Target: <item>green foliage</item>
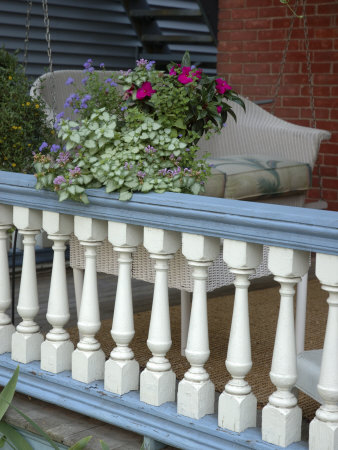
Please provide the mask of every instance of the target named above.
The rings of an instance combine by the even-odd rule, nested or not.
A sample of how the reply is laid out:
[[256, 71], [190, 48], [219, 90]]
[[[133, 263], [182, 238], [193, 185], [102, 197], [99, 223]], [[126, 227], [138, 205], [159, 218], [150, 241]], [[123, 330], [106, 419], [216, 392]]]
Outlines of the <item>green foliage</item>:
[[[59, 450], [59, 448], [55, 442], [51, 440], [49, 436], [32, 420], [25, 414], [13, 405], [11, 403], [14, 395], [19, 374], [19, 365], [14, 372], [11, 378], [0, 394], [0, 449], [6, 443], [15, 450], [33, 450], [31, 446], [15, 428], [4, 422], [3, 417], [8, 408], [11, 407], [27, 421], [55, 450]], [[85, 449], [92, 438], [92, 436], [88, 436], [83, 438], [68, 449], [71, 450], [80, 450]], [[100, 440], [100, 443], [102, 450], [106, 450], [108, 447], [104, 441]]]
[[22, 66], [18, 64], [16, 55], [8, 53], [4, 48], [0, 48], [0, 118], [0, 170], [29, 173], [33, 173], [33, 157], [32, 152], [38, 149], [42, 140], [50, 139], [52, 130], [47, 125], [43, 105], [39, 100], [32, 100], [29, 94], [30, 86], [30, 82], [25, 76], [23, 72]]
[[[204, 160], [196, 157], [199, 139], [204, 135], [208, 138], [212, 132], [220, 132], [230, 114], [235, 117], [228, 100], [232, 100], [244, 106], [242, 102], [222, 78], [209, 77], [201, 70], [190, 66], [190, 58], [187, 52], [180, 65], [172, 63], [169, 67], [169, 74], [155, 69], [153, 61], [139, 60], [135, 69], [115, 74], [115, 81], [111, 77], [100, 77], [89, 59], [84, 65], [85, 71], [83, 87], [69, 96], [64, 107], [72, 107], [77, 120], [64, 119], [61, 112], [57, 117], [56, 123], [58, 146], [51, 139], [41, 145], [46, 149], [50, 149], [50, 153], [46, 155], [39, 153], [35, 155], [37, 187], [57, 191], [60, 201], [70, 199], [89, 203], [85, 189], [105, 186], [107, 192], [119, 191], [119, 200], [128, 201], [134, 192], [145, 192], [154, 191], [160, 193], [167, 191], [198, 194], [204, 190], [204, 185], [210, 171]], [[66, 84], [73, 84], [71, 77]]]

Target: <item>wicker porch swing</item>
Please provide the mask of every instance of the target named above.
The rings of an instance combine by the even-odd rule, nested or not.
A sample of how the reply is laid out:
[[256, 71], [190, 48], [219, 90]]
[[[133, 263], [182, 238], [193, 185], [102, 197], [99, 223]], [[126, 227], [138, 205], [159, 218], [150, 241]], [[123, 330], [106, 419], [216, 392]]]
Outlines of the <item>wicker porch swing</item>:
[[[252, 101], [242, 97], [246, 107], [246, 113], [237, 104], [232, 105], [237, 117], [237, 123], [229, 121], [220, 135], [214, 135], [210, 140], [200, 139], [200, 153], [210, 152], [210, 162], [214, 165], [213, 173], [206, 187], [206, 195], [294, 206], [304, 206], [306, 194], [311, 185], [311, 174], [315, 164], [321, 142], [330, 138], [330, 133], [324, 130], [296, 125], [280, 119], [266, 111]], [[40, 97], [45, 101], [47, 114], [52, 118], [64, 109], [64, 102], [74, 89], [74, 85], [70, 86], [64, 85], [69, 76], [75, 80], [74, 84], [79, 86], [82, 75], [82, 70], [65, 70], [53, 71], [47, 0], [42, 0], [50, 71], [37, 79], [32, 87], [31, 95]], [[168, 286], [181, 289], [183, 322], [182, 335], [182, 347], [184, 350], [189, 318], [190, 293], [193, 289], [191, 270], [181, 252], [178, 251], [170, 265]], [[70, 264], [74, 271], [76, 301], [79, 312], [82, 292], [83, 270], [85, 266], [84, 252], [74, 235], [70, 242]], [[140, 246], [133, 256], [132, 277], [153, 283], [155, 278], [153, 263], [144, 247]], [[207, 292], [231, 284], [235, 276], [229, 272], [221, 254], [209, 269]], [[110, 274], [118, 275], [118, 261], [110, 243], [105, 241], [98, 254], [97, 271]], [[310, 87], [312, 118], [315, 127], [315, 116], [312, 78], [304, 0], [303, 9], [308, 75]], [[292, 17], [274, 98], [278, 95], [294, 21]], [[267, 248], [264, 246], [263, 261], [252, 278], [269, 275], [267, 264]], [[30, 10], [32, 2], [28, 0], [27, 18], [26, 51], [27, 56]], [[306, 290], [300, 290], [303, 300], [306, 296]], [[303, 333], [301, 325], [303, 318], [300, 322], [300, 340]], [[301, 341], [298, 347], [302, 347]]]

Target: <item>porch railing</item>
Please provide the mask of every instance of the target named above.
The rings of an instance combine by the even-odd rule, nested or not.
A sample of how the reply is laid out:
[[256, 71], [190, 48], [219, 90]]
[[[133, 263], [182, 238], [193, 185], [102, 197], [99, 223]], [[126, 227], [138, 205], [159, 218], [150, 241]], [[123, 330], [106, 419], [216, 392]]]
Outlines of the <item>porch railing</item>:
[[[320, 211], [315, 212], [306, 209], [170, 193], [160, 194], [135, 195], [131, 201], [124, 203], [100, 190], [92, 190], [89, 195], [90, 204], [86, 206], [73, 202], [58, 203], [55, 193], [35, 190], [34, 176], [0, 173], [0, 384], [5, 384], [19, 362], [21, 368], [17, 390], [32, 396], [134, 431], [164, 443], [187, 449], [255, 448], [266, 449], [287, 446], [291, 449], [306, 448], [308, 443], [300, 441], [302, 414], [292, 390], [297, 378], [293, 301], [295, 285], [309, 269], [309, 252], [317, 252], [316, 274], [328, 296], [329, 311], [318, 390], [324, 401], [310, 425], [309, 447], [314, 450], [335, 449], [338, 445], [338, 216], [336, 212]], [[280, 285], [280, 308], [270, 375], [271, 380], [276, 388], [262, 412], [262, 427], [257, 427], [257, 400], [245, 378], [252, 367], [248, 306], [249, 277], [261, 261], [263, 244], [269, 246], [269, 268]], [[222, 240], [224, 261], [235, 275], [235, 300], [227, 355], [224, 355], [226, 368], [232, 377], [219, 397], [216, 415], [215, 389], [204, 366], [209, 356], [206, 283], [209, 266], [219, 253]], [[170, 261], [179, 248], [192, 267], [193, 295], [187, 344], [185, 353], [190, 367], [176, 387], [176, 377], [166, 356], [171, 344], [167, 278]], [[150, 325], [144, 336], [152, 356], [141, 374], [132, 350], [132, 339], [134, 335], [131, 272], [133, 252], [142, 243], [154, 261], [155, 281]], [[111, 334], [116, 344], [107, 361], [95, 336], [101, 325], [96, 274], [96, 250], [107, 236], [119, 256], [119, 272]], [[69, 316], [64, 253], [65, 244], [73, 231], [85, 249], [85, 274], [78, 320], [80, 340], [75, 350], [65, 329]], [[51, 328], [44, 339], [35, 320], [39, 307], [34, 252], [36, 235], [43, 228], [53, 242], [54, 258], [51, 279], [47, 317]], [[10, 288], [7, 255], [7, 231], [14, 224], [23, 236], [24, 253], [17, 310], [22, 320], [15, 330], [6, 312], [10, 305]]]

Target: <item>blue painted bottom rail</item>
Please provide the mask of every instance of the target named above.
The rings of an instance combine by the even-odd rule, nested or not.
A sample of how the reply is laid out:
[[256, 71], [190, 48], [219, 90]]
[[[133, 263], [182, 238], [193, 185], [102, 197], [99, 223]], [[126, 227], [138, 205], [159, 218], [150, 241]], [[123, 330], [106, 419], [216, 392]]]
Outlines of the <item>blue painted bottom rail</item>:
[[[20, 364], [20, 372], [17, 387], [17, 391], [49, 403], [54, 404], [99, 420], [152, 438], [157, 441], [183, 449], [192, 450], [220, 449], [240, 449], [244, 448], [272, 450], [277, 448], [276, 446], [262, 441], [260, 428], [250, 428], [241, 433], [232, 432], [218, 427], [216, 414], [206, 416], [201, 419], [196, 420], [177, 414], [175, 402], [170, 402], [158, 407], [151, 406], [139, 400], [139, 393], [134, 391], [121, 396], [105, 391], [103, 387], [103, 381], [98, 381], [86, 384], [73, 380], [69, 370], [56, 375], [42, 370], [38, 361], [26, 364]], [[18, 364], [11, 359], [9, 352], [0, 356], [0, 385], [5, 385], [11, 377]], [[307, 443], [302, 441], [288, 446], [288, 450], [299, 450], [308, 448]]]

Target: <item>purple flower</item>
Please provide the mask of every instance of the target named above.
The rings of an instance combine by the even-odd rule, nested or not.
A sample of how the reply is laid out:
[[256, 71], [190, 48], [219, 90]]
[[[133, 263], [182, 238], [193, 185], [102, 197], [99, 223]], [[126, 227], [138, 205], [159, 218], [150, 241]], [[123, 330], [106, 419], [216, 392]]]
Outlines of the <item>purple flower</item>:
[[146, 176], [146, 172], [138, 171], [137, 176], [141, 178], [144, 178]]
[[66, 179], [61, 175], [57, 176], [53, 181], [53, 184], [56, 185], [60, 185], [65, 182], [66, 182]]
[[186, 152], [190, 152], [190, 148], [186, 148], [185, 150]]
[[171, 160], [175, 159], [175, 155], [172, 153], [169, 158]]
[[77, 114], [79, 111], [79, 109], [75, 108], [74, 110], [74, 114]]
[[128, 170], [132, 168], [133, 166], [131, 163], [125, 162], [124, 167], [124, 169]]
[[151, 70], [152, 66], [157, 62], [153, 61], [149, 61], [147, 65], [146, 63], [146, 67], [145, 65], [147, 71]]
[[104, 69], [105, 66], [104, 63], [100, 63], [99, 67], [102, 69]]
[[81, 80], [81, 83], [85, 85], [87, 82], [89, 77], [87, 76]]
[[147, 145], [149, 146], [145, 147], [145, 152], [148, 153], [156, 153], [157, 150], [153, 147], [151, 145]]
[[116, 87], [117, 85], [117, 83], [113, 81], [110, 83], [110, 86]]
[[141, 58], [141, 59], [136, 61], [136, 63], [137, 67], [141, 67], [146, 65], [150, 62], [148, 60]]
[[121, 106], [121, 111], [123, 111], [127, 110], [127, 106], [123, 106], [122, 108]]
[[74, 83], [74, 79], [71, 77], [69, 77], [65, 83], [67, 85], [73, 84]]
[[39, 150], [40, 152], [46, 148], [48, 147], [48, 143], [46, 142], [44, 142], [40, 145]]
[[69, 160], [70, 156], [70, 152], [66, 151], [65, 152], [61, 152], [56, 160], [56, 162], [60, 164], [64, 164]]
[[92, 59], [88, 59], [83, 65], [83, 67], [87, 70], [90, 68], [93, 62]]
[[88, 101], [92, 98], [90, 94], [86, 94], [82, 99], [80, 106], [82, 109], [86, 109], [88, 106], [86, 102]]
[[89, 73], [93, 73], [95, 71], [94, 67], [89, 67], [88, 70]]
[[189, 173], [190, 174], [191, 173], [191, 169], [187, 168], [184, 168], [184, 172], [183, 170], [184, 174]]
[[56, 151], [60, 150], [60, 146], [56, 144], [53, 144], [50, 149], [50, 152], [58, 152]]
[[81, 173], [81, 171], [80, 167], [77, 166], [73, 169], [69, 169], [69, 172], [71, 176], [74, 176]]
[[107, 84], [112, 82], [112, 79], [111, 78], [107, 78], [105, 81], [106, 85]]

